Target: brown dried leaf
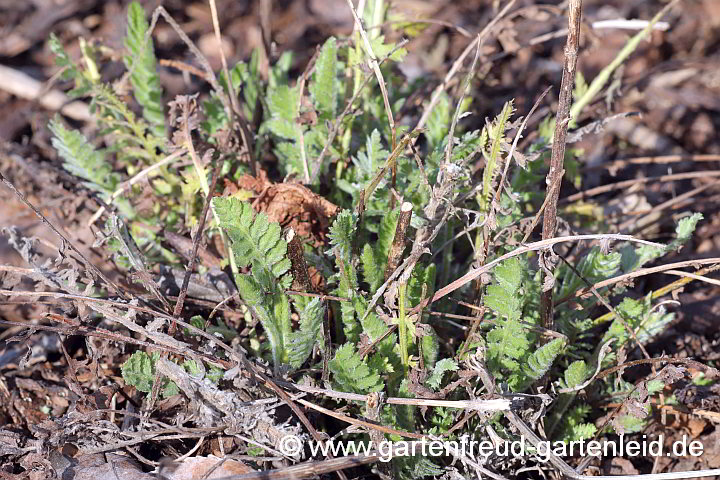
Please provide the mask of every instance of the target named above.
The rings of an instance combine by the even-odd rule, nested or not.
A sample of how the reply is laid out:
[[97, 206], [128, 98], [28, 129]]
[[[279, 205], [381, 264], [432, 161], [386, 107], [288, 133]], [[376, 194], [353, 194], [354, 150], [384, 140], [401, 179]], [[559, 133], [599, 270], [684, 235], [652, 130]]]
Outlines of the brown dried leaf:
[[270, 182], [266, 172], [259, 170], [257, 177], [245, 175], [238, 180], [236, 185], [226, 184], [226, 192], [234, 193], [241, 189], [254, 192], [258, 195], [253, 202], [253, 207], [256, 211], [266, 213], [270, 221], [278, 223], [284, 227], [291, 227], [299, 237], [310, 240], [313, 246], [318, 247], [325, 244], [327, 233], [330, 223], [330, 219], [338, 213], [339, 207], [321, 196], [316, 194], [303, 185], [289, 182], [276, 184]]
[[[227, 477], [237, 475], [252, 473], [252, 469], [240, 461], [227, 459], [222, 459], [213, 455], [203, 457], [192, 457], [184, 459], [180, 464], [173, 472], [164, 474], [168, 480], [187, 480], [214, 479]], [[213, 468], [214, 469], [210, 475], [206, 476]]]

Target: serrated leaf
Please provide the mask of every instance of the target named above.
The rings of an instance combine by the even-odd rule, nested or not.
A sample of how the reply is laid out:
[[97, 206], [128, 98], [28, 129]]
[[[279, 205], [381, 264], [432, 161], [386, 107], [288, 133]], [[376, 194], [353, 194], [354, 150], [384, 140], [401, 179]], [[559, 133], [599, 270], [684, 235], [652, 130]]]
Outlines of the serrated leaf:
[[263, 213], [255, 213], [249, 203], [230, 197], [213, 199], [213, 205], [220, 222], [220, 226], [226, 230], [232, 242], [232, 248], [239, 266], [252, 265], [254, 276], [266, 290], [272, 290], [274, 282], [290, 270], [290, 261], [286, 258], [287, 250], [287, 242], [282, 238], [280, 225], [269, 221], [267, 215]]
[[351, 344], [347, 343], [338, 348], [333, 359], [329, 363], [329, 368], [332, 374], [332, 380], [338, 389], [345, 392], [366, 393], [382, 390], [383, 384], [378, 374], [370, 371], [368, 366], [356, 352], [355, 347]]
[[438, 360], [435, 365], [432, 373], [430, 377], [426, 380], [426, 384], [430, 387], [436, 390], [439, 390], [443, 379], [443, 375], [447, 372], [457, 371], [459, 367], [454, 360], [449, 358]]
[[288, 272], [292, 264], [287, 257], [287, 244], [277, 223], [270, 222], [264, 213], [255, 213], [250, 204], [231, 197], [214, 198], [212, 204], [221, 227], [225, 229], [232, 243], [231, 248], [239, 267], [251, 265], [251, 275], [237, 274], [235, 278], [239, 293], [254, 315], [262, 324], [269, 339], [275, 368], [288, 361], [287, 345], [290, 340], [291, 330], [289, 300], [284, 291], [293, 280]]
[[292, 333], [288, 342], [288, 363], [294, 368], [300, 368], [310, 355], [315, 344], [320, 336], [322, 330], [324, 310], [324, 305], [320, 298], [314, 298], [303, 310], [300, 314], [300, 326], [299, 330]]
[[149, 28], [144, 9], [138, 1], [132, 1], [128, 8], [128, 19], [127, 34], [125, 38], [125, 45], [130, 53], [123, 58], [127, 69], [133, 69], [130, 78], [135, 99], [143, 108], [143, 118], [148, 121], [154, 135], [161, 138], [165, 136], [165, 122], [164, 107], [162, 99], [162, 89], [156, 69], [156, 60], [152, 38], [149, 38], [147, 44], [144, 43], [146, 34]]
[[50, 33], [49, 42], [50, 49], [54, 56], [54, 60], [56, 65], [64, 69], [62, 76], [63, 80], [75, 79], [79, 73], [74, 63], [70, 58], [60, 41], [54, 33]]
[[[297, 125], [281, 117], [273, 118], [265, 122], [264, 125], [271, 133], [283, 139], [294, 140], [298, 139], [299, 132]], [[299, 145], [293, 144], [293, 149], [300, 149]]]
[[293, 124], [298, 115], [299, 101], [299, 95], [297, 87], [290, 87], [286, 85], [281, 85], [270, 91], [268, 97], [268, 106], [272, 118], [278, 118], [286, 120]]
[[427, 136], [431, 151], [443, 142], [449, 131], [451, 119], [451, 106], [449, 96], [444, 92], [442, 92], [437, 103], [431, 112], [427, 122], [428, 131]]
[[667, 313], [664, 307], [652, 308], [652, 292], [638, 300], [627, 297], [615, 308], [615, 312], [623, 318], [615, 319], [602, 339], [603, 344], [612, 338], [617, 338], [620, 345], [626, 342], [632, 337], [625, 326], [633, 330], [638, 341], [644, 345], [667, 328], [674, 318], [673, 313]]
[[137, 390], [146, 393], [151, 392], [155, 376], [154, 363], [149, 355], [144, 352], [136, 352], [122, 365], [121, 370], [123, 378], [127, 384], [134, 386]]
[[490, 126], [489, 139], [491, 146], [490, 152], [483, 152], [486, 159], [486, 165], [483, 172], [483, 186], [479, 201], [481, 211], [488, 212], [490, 199], [492, 192], [492, 184], [503, 163], [499, 159], [505, 139], [505, 133], [508, 126], [508, 122], [514, 112], [514, 102], [511, 100], [505, 104], [503, 109]]
[[340, 257], [344, 259], [348, 259], [351, 251], [357, 222], [357, 218], [355, 214], [348, 210], [342, 210], [336, 217], [330, 228], [329, 237], [331, 245], [334, 247]]
[[526, 264], [518, 257], [513, 257], [499, 264], [494, 270], [494, 283], [488, 286], [486, 295], [484, 298], [484, 304], [502, 317], [515, 320], [520, 318], [522, 311], [522, 297], [518, 294], [524, 278], [526, 269]]
[[334, 119], [336, 115], [337, 95], [336, 84], [335, 79], [337, 71], [337, 46], [335, 37], [330, 37], [326, 41], [321, 50], [316, 62], [313, 80], [309, 86], [309, 90], [313, 98], [315, 107], [322, 119]]
[[559, 354], [562, 352], [565, 346], [565, 339], [561, 338], [556, 338], [541, 347], [531, 354], [528, 360], [526, 372], [530, 378], [537, 380], [546, 374]]

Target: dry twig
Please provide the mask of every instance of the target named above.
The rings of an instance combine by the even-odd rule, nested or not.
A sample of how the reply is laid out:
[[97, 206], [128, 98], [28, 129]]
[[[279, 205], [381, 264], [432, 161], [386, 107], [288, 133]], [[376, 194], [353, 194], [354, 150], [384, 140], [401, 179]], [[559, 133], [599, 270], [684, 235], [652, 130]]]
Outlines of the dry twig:
[[[565, 50], [565, 59], [559, 97], [559, 104], [557, 112], [550, 167], [546, 181], [548, 202], [544, 212], [543, 222], [542, 239], [547, 240], [555, 236], [557, 219], [557, 205], [564, 172], [563, 168], [567, 133], [570, 117], [570, 111], [572, 100], [572, 91], [575, 83], [577, 59], [579, 47], [582, 0], [570, 0], [568, 8], [568, 16], [569, 30]], [[541, 253], [540, 258], [545, 274], [545, 279], [541, 301], [541, 315], [542, 323], [545, 328], [553, 329], [553, 296], [552, 284], [554, 265], [550, 251]]]

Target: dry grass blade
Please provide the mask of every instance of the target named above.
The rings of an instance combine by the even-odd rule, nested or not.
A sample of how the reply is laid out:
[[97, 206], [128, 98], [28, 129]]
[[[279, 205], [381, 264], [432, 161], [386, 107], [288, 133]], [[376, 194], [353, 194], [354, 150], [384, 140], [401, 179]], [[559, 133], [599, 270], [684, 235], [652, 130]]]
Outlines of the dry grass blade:
[[477, 278], [482, 274], [489, 271], [497, 265], [507, 259], [519, 255], [532, 251], [538, 251], [550, 248], [554, 245], [560, 243], [588, 240], [607, 240], [628, 241], [663, 248], [663, 245], [636, 238], [628, 235], [610, 234], [598, 234], [596, 235], [582, 235], [561, 237], [557, 237], [524, 245], [487, 263], [481, 267], [470, 271], [462, 277], [445, 286], [437, 291], [431, 299], [422, 302], [410, 313], [415, 313], [427, 305], [439, 300], [454, 291]]
[[[720, 264], [720, 257], [714, 257], [712, 258], [705, 258], [667, 264], [655, 267], [643, 268], [636, 271], [621, 275], [602, 281], [595, 283], [592, 287], [597, 289], [624, 282], [647, 275], [655, 273], [660, 273], [685, 267], [712, 264]], [[558, 300], [558, 304], [562, 303], [570, 299], [582, 296], [586, 294], [590, 291], [590, 287], [585, 287], [566, 297]]]

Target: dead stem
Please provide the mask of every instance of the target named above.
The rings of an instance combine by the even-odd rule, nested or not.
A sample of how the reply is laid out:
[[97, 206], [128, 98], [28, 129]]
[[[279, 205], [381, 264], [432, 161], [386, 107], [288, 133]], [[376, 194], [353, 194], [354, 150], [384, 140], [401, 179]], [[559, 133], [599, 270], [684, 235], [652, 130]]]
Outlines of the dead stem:
[[[565, 50], [565, 59], [559, 95], [559, 102], [553, 139], [550, 167], [546, 180], [548, 189], [547, 194], [549, 201], [546, 206], [543, 221], [542, 240], [548, 240], [555, 236], [557, 220], [557, 205], [562, 181], [564, 174], [564, 159], [567, 133], [570, 120], [570, 112], [572, 100], [572, 91], [575, 83], [577, 60], [579, 47], [582, 5], [582, 0], [570, 0], [568, 8], [568, 18], [569, 30]], [[540, 263], [543, 267], [545, 278], [541, 300], [541, 319], [543, 327], [554, 330], [553, 308], [553, 287], [554, 263], [551, 250], [540, 253]]]

